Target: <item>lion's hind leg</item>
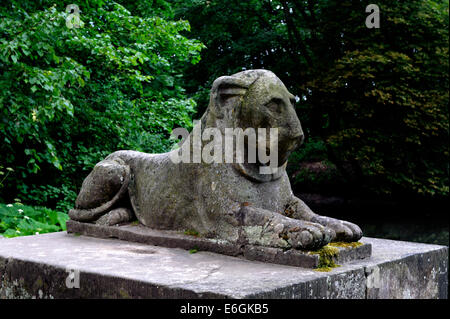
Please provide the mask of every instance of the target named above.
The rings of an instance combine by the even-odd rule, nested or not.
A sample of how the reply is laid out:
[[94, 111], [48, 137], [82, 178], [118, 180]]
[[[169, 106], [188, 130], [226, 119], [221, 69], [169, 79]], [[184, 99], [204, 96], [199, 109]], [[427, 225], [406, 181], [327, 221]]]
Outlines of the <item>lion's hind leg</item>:
[[99, 218], [94, 224], [109, 226], [115, 225], [126, 222], [132, 221], [135, 217], [135, 216], [131, 209], [122, 207], [118, 208], [113, 209], [104, 215]]
[[110, 212], [109, 218], [103, 218], [100, 223], [109, 224], [114, 221], [121, 222], [130, 220], [132, 217], [132, 213], [129, 209], [121, 208], [117, 210], [118, 204], [125, 201], [128, 191], [128, 186], [130, 178], [130, 169], [121, 158], [115, 158], [113, 159], [106, 159], [96, 164], [94, 168], [83, 182], [80, 192], [77, 197], [74, 209], [69, 210], [69, 215], [72, 220], [83, 222], [92, 222], [97, 220]]

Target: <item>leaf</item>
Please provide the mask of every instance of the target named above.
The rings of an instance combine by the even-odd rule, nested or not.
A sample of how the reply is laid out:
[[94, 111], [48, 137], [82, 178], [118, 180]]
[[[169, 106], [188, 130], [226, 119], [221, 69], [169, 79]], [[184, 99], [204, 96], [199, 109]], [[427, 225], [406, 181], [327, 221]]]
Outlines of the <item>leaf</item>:
[[68, 215], [68, 214], [63, 213], [59, 212], [57, 212], [57, 216], [58, 222], [61, 228], [61, 229], [65, 231], [67, 229], [66, 226], [66, 222], [70, 219]]

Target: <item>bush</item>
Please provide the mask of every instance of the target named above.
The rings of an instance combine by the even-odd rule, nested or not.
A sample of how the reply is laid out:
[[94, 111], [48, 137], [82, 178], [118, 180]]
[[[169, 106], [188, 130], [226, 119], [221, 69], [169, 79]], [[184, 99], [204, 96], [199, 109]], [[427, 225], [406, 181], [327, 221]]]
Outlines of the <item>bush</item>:
[[[326, 155], [318, 160], [328, 160], [336, 166], [344, 180], [345, 185], [351, 195], [366, 196], [442, 199], [449, 195], [449, 117], [448, 112], [449, 90], [449, 4], [448, 0], [377, 1], [381, 13], [380, 29], [368, 29], [364, 22], [368, 15], [365, 10], [368, 3], [361, 1], [288, 1], [273, 0], [269, 1], [247, 0], [207, 1], [175, 0], [178, 16], [191, 22], [194, 35], [208, 46], [199, 64], [192, 67], [187, 77], [190, 91], [195, 92], [197, 101], [207, 101], [205, 91], [216, 77], [245, 69], [264, 68], [274, 71], [293, 94], [298, 94], [297, 110], [307, 138], [314, 137], [305, 144], [322, 140]], [[302, 157], [315, 162], [300, 152], [290, 158], [290, 164], [299, 164]]]
[[[130, 149], [149, 152], [165, 152], [171, 145], [167, 138], [173, 127], [191, 128], [191, 116], [196, 106], [193, 100], [187, 98], [181, 85], [183, 71], [186, 65], [197, 62], [202, 44], [179, 34], [190, 29], [187, 21], [170, 21], [170, 8], [163, 6], [154, 11], [149, 3], [138, 5], [133, 14], [118, 2], [107, 0], [90, 1], [80, 4], [82, 28], [67, 28], [66, 1], [12, 1], [3, 2], [0, 11], [0, 141], [0, 164], [15, 169], [3, 185], [0, 201], [6, 202], [18, 196], [26, 203], [62, 208], [68, 206], [83, 179], [94, 165], [110, 153], [120, 149]], [[169, 14], [161, 14], [165, 9]]]
[[0, 236], [9, 237], [32, 235], [54, 232], [66, 230], [66, 222], [69, 218], [67, 214], [49, 209], [44, 207], [33, 207], [24, 205], [19, 202], [12, 204], [0, 204]]

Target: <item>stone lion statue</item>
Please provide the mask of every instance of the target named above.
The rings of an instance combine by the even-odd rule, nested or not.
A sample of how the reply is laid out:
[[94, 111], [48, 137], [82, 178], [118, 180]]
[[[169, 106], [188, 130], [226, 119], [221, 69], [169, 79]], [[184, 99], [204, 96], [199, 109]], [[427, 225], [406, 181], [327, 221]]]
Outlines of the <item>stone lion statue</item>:
[[[229, 76], [222, 76], [214, 81], [211, 91], [209, 105], [200, 122], [202, 131], [208, 128], [217, 128], [223, 133], [225, 128], [278, 128], [278, 155], [280, 166], [271, 174], [261, 174], [259, 169], [262, 164], [258, 160], [254, 163], [246, 161], [242, 163], [175, 163], [170, 159], [174, 152], [180, 152], [181, 148], [162, 154], [150, 154], [128, 150], [114, 152], [98, 163], [84, 181], [74, 207], [69, 213], [71, 220], [107, 225], [113, 225], [137, 219], [141, 224], [154, 229], [187, 231], [194, 230], [203, 237], [219, 239], [238, 244], [249, 244], [280, 248], [317, 249], [332, 241], [358, 241], [362, 235], [361, 229], [353, 223], [315, 214], [302, 200], [294, 196], [285, 168], [289, 154], [303, 142], [304, 136], [300, 122], [293, 107], [294, 97], [275, 74], [267, 70], [248, 70]], [[186, 143], [193, 144], [188, 138]]]

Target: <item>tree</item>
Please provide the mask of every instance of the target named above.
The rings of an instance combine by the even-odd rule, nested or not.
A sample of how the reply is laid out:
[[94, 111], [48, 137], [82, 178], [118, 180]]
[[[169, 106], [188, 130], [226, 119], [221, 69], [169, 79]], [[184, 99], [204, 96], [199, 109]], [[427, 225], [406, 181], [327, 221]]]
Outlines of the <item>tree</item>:
[[202, 41], [207, 47], [199, 64], [192, 67], [188, 74], [189, 89], [201, 104], [206, 105], [207, 91], [213, 79], [220, 75], [237, 72], [245, 68], [264, 68], [273, 70], [299, 98], [297, 111], [306, 131], [308, 147], [294, 154], [291, 166], [298, 166], [300, 161], [313, 157], [317, 160], [329, 161], [336, 166], [344, 183], [339, 190], [346, 189], [353, 194], [374, 194], [393, 196], [408, 196], [445, 197], [448, 193], [449, 134], [448, 129], [448, 1], [414, 0], [405, 2], [379, 1], [381, 24], [380, 29], [368, 29], [365, 24], [367, 4], [359, 1], [299, 1], [295, 0], [235, 1], [201, 0], [193, 1], [177, 0], [175, 15], [189, 20], [192, 26], [192, 35]]
[[367, 186], [372, 192], [384, 194], [424, 195], [429, 197], [436, 195], [444, 196], [448, 194], [448, 124], [448, 2], [435, 1], [379, 2], [381, 13], [381, 29], [367, 29], [361, 22], [364, 17], [363, 7], [352, 7], [353, 11], [336, 8], [328, 14], [341, 16], [339, 23], [329, 23], [319, 32], [331, 35], [335, 29], [340, 31], [341, 44], [335, 43], [336, 50], [341, 53], [327, 71], [305, 85], [313, 92], [310, 97], [311, 103], [316, 106], [316, 127], [321, 127], [321, 135], [327, 146], [329, 155], [354, 184]]
[[[200, 42], [181, 35], [181, 31], [189, 31], [189, 22], [180, 20], [174, 21], [170, 19], [170, 8], [164, 0], [143, 6], [128, 4], [135, 10], [133, 14], [124, 6], [116, 2], [99, 0], [80, 3], [82, 27], [67, 28], [66, 23], [69, 14], [63, 1], [6, 1], [0, 10], [0, 87], [0, 140], [0, 162], [3, 166], [14, 167], [15, 174], [10, 176], [1, 195], [4, 200], [19, 193], [21, 197], [40, 204], [69, 195], [73, 197], [83, 178], [94, 164], [113, 151], [120, 149], [132, 149], [150, 152], [164, 152], [170, 145], [168, 135], [174, 126], [190, 127], [191, 121], [190, 116], [195, 108], [195, 101], [187, 98], [182, 87], [183, 69], [189, 64], [199, 62], [199, 52], [203, 46]], [[166, 16], [160, 13], [168, 11]]]

